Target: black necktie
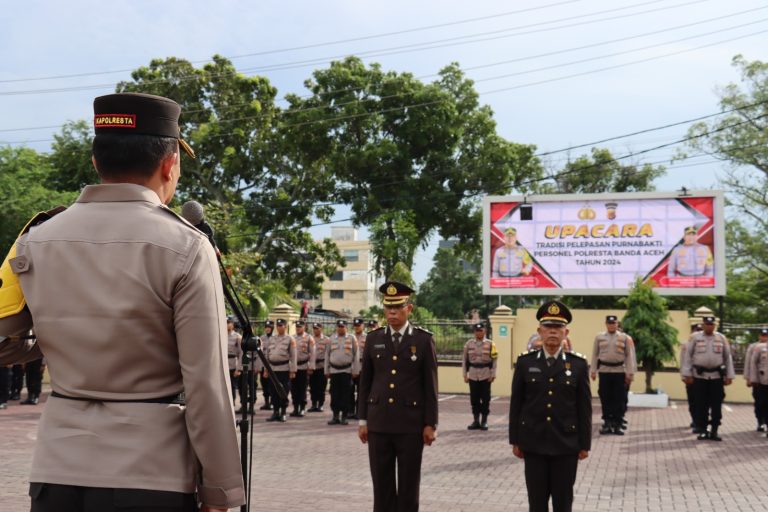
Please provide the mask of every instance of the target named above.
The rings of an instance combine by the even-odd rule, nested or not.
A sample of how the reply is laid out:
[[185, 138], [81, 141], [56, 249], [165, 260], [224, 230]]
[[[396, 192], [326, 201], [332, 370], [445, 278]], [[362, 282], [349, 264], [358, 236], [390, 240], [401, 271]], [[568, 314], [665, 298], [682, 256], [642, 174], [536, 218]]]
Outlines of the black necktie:
[[555, 357], [551, 356], [547, 357], [547, 364], [550, 368], [554, 363], [555, 361]]
[[401, 336], [402, 335], [398, 332], [393, 333], [394, 345], [396, 349], [398, 348]]

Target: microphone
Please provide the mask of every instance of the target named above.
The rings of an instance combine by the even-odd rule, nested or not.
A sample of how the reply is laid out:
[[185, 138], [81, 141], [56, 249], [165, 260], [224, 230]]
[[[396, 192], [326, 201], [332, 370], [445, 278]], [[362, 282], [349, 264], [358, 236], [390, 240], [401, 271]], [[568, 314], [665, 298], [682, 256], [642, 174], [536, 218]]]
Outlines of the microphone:
[[206, 235], [218, 256], [221, 255], [216, 245], [214, 237], [214, 229], [204, 220], [204, 210], [202, 205], [198, 202], [193, 200], [185, 202], [181, 210], [181, 216], [196, 228]]

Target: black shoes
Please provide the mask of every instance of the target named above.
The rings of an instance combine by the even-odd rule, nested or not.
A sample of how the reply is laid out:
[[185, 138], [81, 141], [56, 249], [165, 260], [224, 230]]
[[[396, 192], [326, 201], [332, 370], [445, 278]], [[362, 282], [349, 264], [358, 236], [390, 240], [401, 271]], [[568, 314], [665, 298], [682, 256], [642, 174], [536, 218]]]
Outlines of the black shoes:
[[258, 409], [263, 410], [272, 410], [272, 407], [269, 402], [267, 402]]
[[341, 424], [340, 420], [339, 419], [339, 415], [335, 413], [334, 414], [331, 420], [326, 423], [329, 425], [336, 425]]
[[291, 417], [300, 417], [302, 416], [299, 411], [299, 407], [298, 406], [294, 406], [293, 410], [290, 414]]
[[16, 391], [12, 392], [9, 398], [10, 401], [13, 401], [20, 400], [20, 393], [19, 391]]
[[482, 418], [482, 420], [480, 424], [480, 430], [486, 431], [488, 430], [487, 415], [483, 415]]
[[467, 428], [469, 430], [478, 430], [482, 427], [481, 426], [479, 422], [476, 418]]
[[40, 398], [36, 395], [30, 395], [27, 399], [21, 402], [20, 401], [20, 405], [38, 405], [39, 399]]

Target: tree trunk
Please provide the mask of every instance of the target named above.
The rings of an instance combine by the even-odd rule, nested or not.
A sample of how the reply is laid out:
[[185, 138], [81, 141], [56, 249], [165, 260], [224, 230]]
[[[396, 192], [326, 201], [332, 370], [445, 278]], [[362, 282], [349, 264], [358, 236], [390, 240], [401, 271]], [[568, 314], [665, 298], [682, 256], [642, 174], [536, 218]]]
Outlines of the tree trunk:
[[652, 379], [654, 372], [652, 367], [646, 367], [645, 372], [645, 383], [646, 387], [645, 392], [647, 394], [655, 394], [655, 390], [652, 387]]

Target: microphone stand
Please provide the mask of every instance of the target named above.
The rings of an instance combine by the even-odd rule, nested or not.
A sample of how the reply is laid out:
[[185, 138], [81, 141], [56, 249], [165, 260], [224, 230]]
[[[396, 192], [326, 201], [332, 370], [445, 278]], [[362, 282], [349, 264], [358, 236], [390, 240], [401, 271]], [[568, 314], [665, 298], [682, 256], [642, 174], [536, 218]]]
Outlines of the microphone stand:
[[[258, 356], [269, 376], [271, 389], [278, 395], [281, 401], [287, 399], [287, 393], [277, 378], [271, 366], [262, 349], [261, 339], [254, 335], [250, 321], [221, 260], [219, 251], [214, 247], [216, 251], [222, 278], [224, 296], [231, 309], [237, 318], [243, 330], [242, 346], [248, 361], [244, 363], [243, 374], [246, 378], [245, 383], [241, 385], [241, 417], [238, 421], [241, 437], [240, 449], [241, 453], [241, 462], [244, 484], [247, 485], [246, 492], [246, 503], [240, 507], [241, 512], [248, 512], [250, 508], [251, 498], [252, 454], [252, 438], [249, 450], [248, 435], [249, 431], [253, 437], [252, 423], [249, 417], [255, 403], [254, 365], [255, 361], [254, 354]], [[249, 396], [252, 391], [254, 396]]]

